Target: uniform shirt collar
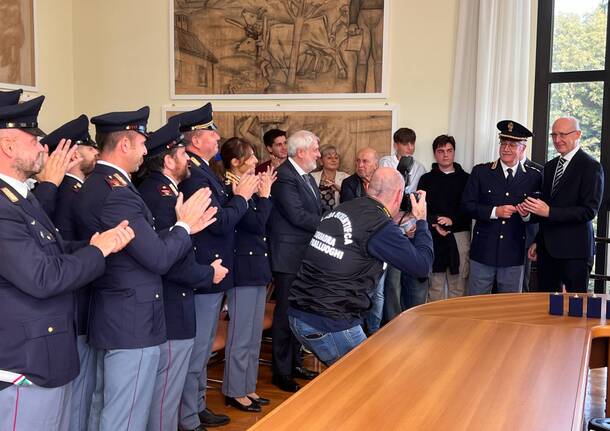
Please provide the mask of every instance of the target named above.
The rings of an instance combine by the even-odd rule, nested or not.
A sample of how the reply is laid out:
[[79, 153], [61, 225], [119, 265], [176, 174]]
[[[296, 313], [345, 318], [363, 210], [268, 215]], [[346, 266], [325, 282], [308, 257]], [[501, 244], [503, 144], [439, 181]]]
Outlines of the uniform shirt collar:
[[27, 198], [27, 194], [29, 190], [29, 188], [27, 184], [7, 175], [0, 173], [0, 178], [17, 191], [23, 198]]
[[169, 180], [176, 188], [177, 190], [178, 186], [178, 185], [172, 177], [171, 179], [171, 177], [164, 174], [162, 175]]
[[507, 171], [509, 168], [512, 169], [513, 178], [515, 176], [519, 167], [521, 162], [519, 162], [513, 166], [511, 167], [510, 167], [500, 160], [500, 162], [504, 175], [505, 179], [506, 178], [508, 177], [508, 173]]
[[83, 184], [84, 181], [82, 179], [75, 175], [70, 173], [66, 173], [65, 176], [72, 178], [76, 180], [80, 183]]
[[121, 168], [109, 162], [102, 160], [98, 160], [97, 163], [111, 167], [117, 170], [122, 174], [130, 181], [131, 181], [131, 178], [129, 174], [127, 174], [127, 172]]
[[288, 157], [289, 162], [290, 162], [297, 171], [300, 176], [306, 175], [307, 173], [291, 158], [293, 157]]

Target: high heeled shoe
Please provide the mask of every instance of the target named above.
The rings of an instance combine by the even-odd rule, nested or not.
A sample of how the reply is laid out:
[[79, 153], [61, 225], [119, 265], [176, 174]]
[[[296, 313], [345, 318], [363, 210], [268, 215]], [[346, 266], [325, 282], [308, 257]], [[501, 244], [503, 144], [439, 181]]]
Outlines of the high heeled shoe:
[[252, 396], [247, 396], [250, 400], [257, 403], [262, 406], [271, 404], [270, 403], [270, 400], [259, 396], [258, 398], [250, 397]]
[[225, 396], [225, 405], [234, 407], [241, 411], [248, 412], [260, 412], [261, 408], [260, 404], [253, 400], [250, 405], [245, 405], [243, 404], [233, 397]]

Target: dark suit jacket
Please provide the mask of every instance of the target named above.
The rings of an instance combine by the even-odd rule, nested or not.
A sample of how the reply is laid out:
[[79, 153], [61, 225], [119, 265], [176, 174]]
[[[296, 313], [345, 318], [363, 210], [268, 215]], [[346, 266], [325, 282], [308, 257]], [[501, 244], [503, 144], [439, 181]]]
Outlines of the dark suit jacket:
[[[59, 387], [73, 380], [79, 374], [79, 361], [76, 345], [74, 305], [74, 291], [86, 285], [104, 272], [105, 260], [99, 248], [80, 243], [64, 241], [56, 231], [55, 227], [43, 210], [22, 197], [5, 182], [0, 181], [0, 189], [9, 191], [0, 193], [0, 369], [24, 374], [30, 380], [41, 387]], [[0, 382], [0, 389], [6, 386]]]
[[366, 195], [365, 189], [363, 185], [362, 179], [355, 173], [347, 178], [342, 182], [340, 193], [340, 202], [342, 203], [346, 202], [355, 198], [361, 197]]
[[[212, 286], [213, 270], [211, 266], [197, 263], [194, 250], [190, 250], [188, 254], [176, 263], [172, 267], [163, 277], [163, 289], [164, 307], [168, 339], [189, 339], [195, 337], [196, 329], [196, 321], [193, 289], [208, 289]], [[177, 190], [168, 178], [159, 172], [151, 172], [149, 176], [143, 180], [139, 187], [142, 198], [153, 214], [155, 227], [159, 231], [170, 228], [176, 223], [175, 207], [177, 199]]]
[[544, 177], [542, 191], [542, 198], [550, 207], [549, 218], [538, 218], [540, 227], [536, 242], [543, 242], [548, 253], [554, 258], [569, 259], [590, 258], [594, 253], [595, 245], [592, 221], [598, 212], [603, 195], [604, 175], [601, 164], [579, 148], [569, 163], [555, 190], [551, 195], [552, 184], [559, 157], [553, 159], [546, 163], [544, 170]]
[[95, 169], [82, 186], [76, 205], [77, 224], [80, 238], [88, 238], [95, 232], [100, 232], [114, 227], [123, 220], [128, 220], [136, 236], [124, 250], [107, 257], [105, 274], [93, 282], [89, 332], [90, 344], [97, 349], [130, 349], [154, 346], [167, 341], [163, 301], [162, 275], [169, 271], [173, 264], [186, 255], [192, 249], [191, 238], [182, 226], [159, 232], [154, 231], [153, 216], [130, 179], [111, 166], [98, 163]]
[[271, 261], [272, 271], [293, 274], [297, 272], [308, 244], [316, 230], [322, 214], [322, 209], [318, 187], [312, 177], [308, 176], [312, 188], [307, 185], [304, 178], [300, 176], [288, 159], [277, 169], [277, 179], [272, 188], [273, 208], [269, 223], [271, 244]]
[[193, 236], [193, 240], [197, 261], [202, 264], [209, 264], [218, 259], [223, 259], [221, 264], [230, 270], [221, 283], [212, 285], [209, 289], [197, 293], [216, 293], [228, 290], [233, 287], [233, 272], [235, 227], [247, 211], [248, 207], [246, 200], [240, 196], [229, 196], [223, 184], [217, 176], [199, 156], [189, 153], [191, 160], [191, 177], [181, 182], [179, 188], [184, 194], [185, 200], [201, 188], [208, 187], [211, 191], [211, 206], [217, 207], [216, 221], [205, 229]]

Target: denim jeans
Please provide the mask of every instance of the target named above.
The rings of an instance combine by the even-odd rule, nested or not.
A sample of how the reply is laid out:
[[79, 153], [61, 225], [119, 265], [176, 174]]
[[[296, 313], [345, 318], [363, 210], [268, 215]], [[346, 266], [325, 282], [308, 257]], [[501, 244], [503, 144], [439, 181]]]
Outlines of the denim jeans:
[[403, 272], [401, 275], [401, 281], [402, 291], [401, 295], [403, 311], [422, 304], [426, 303], [428, 294], [429, 282], [429, 278], [419, 279]]
[[326, 333], [307, 324], [301, 320], [293, 316], [289, 316], [289, 321], [290, 327], [298, 341], [315, 354], [317, 358], [327, 366], [331, 365], [354, 348], [366, 340], [366, 336], [360, 325], [342, 331]]
[[375, 333], [380, 327], [383, 316], [384, 297], [385, 271], [384, 271], [375, 288], [370, 294], [371, 303], [371, 307], [365, 315], [367, 334], [369, 336]]

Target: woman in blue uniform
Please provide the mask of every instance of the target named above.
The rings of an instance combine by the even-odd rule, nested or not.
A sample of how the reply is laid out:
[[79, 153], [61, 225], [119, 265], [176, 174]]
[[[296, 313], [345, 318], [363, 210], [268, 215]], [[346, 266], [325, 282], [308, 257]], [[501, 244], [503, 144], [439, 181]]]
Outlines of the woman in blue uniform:
[[[248, 210], [236, 226], [234, 240], [234, 289], [227, 290], [227, 300], [230, 319], [227, 343], [225, 350], [225, 367], [222, 391], [225, 396], [225, 403], [244, 411], [259, 412], [262, 406], [270, 401], [255, 394], [266, 297], [266, 286], [271, 278], [267, 244], [265, 235], [266, 225], [272, 206], [269, 198], [272, 184], [276, 175], [270, 167], [266, 172], [259, 174], [260, 178], [258, 191], [248, 202]], [[225, 141], [220, 150], [221, 161], [215, 164], [214, 168], [224, 181], [229, 195], [244, 176], [253, 175], [258, 161], [255, 155], [253, 145], [235, 137]]]

